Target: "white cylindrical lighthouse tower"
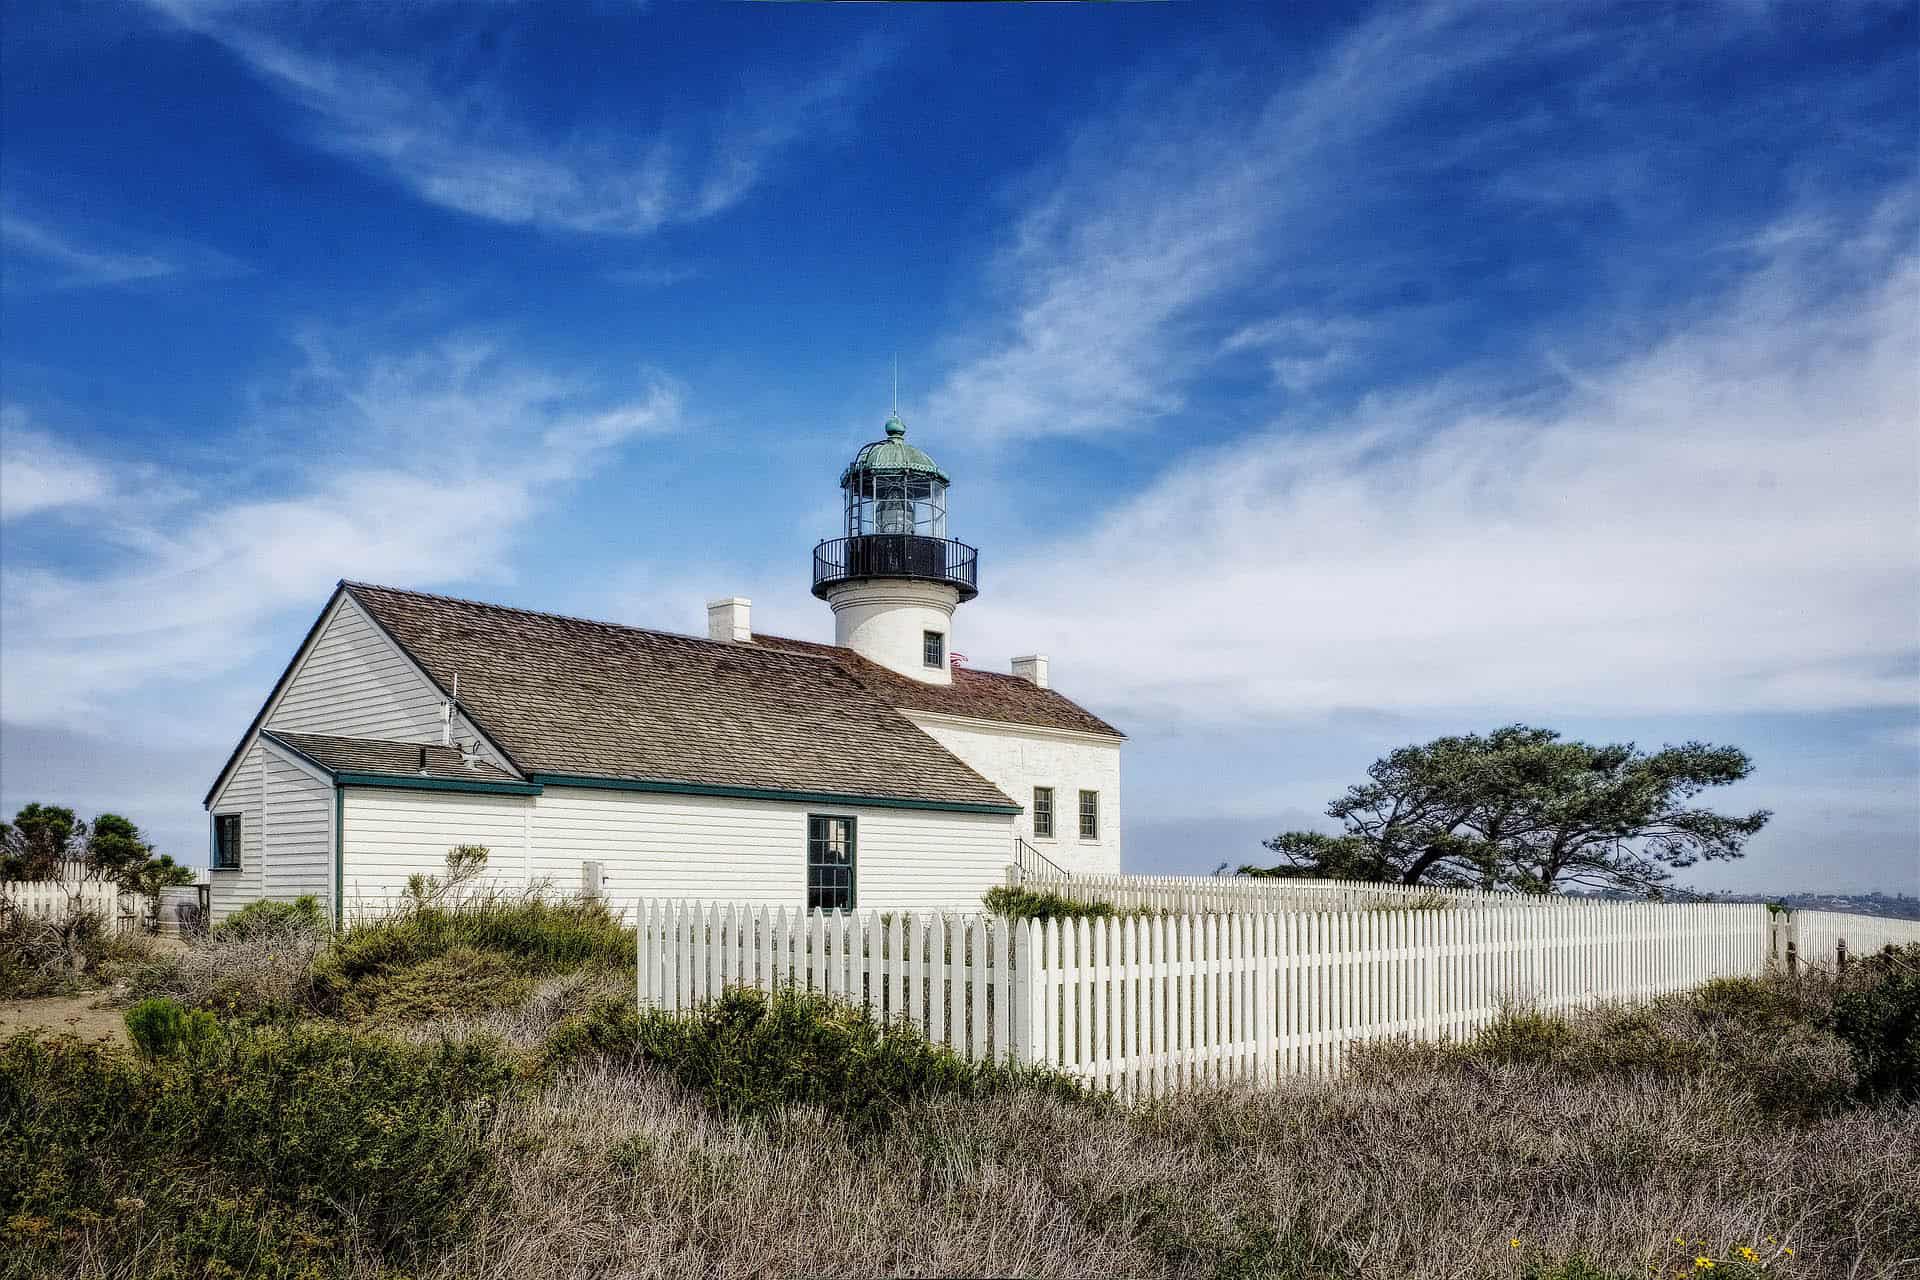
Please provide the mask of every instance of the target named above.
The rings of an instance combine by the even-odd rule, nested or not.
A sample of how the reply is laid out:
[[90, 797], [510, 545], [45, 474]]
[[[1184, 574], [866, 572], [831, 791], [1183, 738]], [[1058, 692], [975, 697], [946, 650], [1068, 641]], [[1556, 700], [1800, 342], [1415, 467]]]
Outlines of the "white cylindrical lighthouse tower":
[[977, 595], [977, 549], [947, 537], [947, 476], [926, 453], [905, 442], [906, 428], [896, 413], [887, 420], [885, 438], [862, 447], [841, 477], [845, 506], [845, 536], [821, 541], [814, 550], [813, 592], [832, 606], [836, 622], [836, 643], [903, 675], [934, 684], [950, 684], [951, 622], [957, 605]]

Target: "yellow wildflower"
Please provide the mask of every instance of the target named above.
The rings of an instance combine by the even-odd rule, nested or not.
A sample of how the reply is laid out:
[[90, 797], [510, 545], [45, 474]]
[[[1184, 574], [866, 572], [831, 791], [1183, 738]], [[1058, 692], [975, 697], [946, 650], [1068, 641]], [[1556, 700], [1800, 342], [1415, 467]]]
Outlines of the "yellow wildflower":
[[1510, 1248], [1517, 1249], [1521, 1246], [1521, 1242], [1518, 1237], [1510, 1238]]
[[1757, 1261], [1757, 1253], [1749, 1246], [1743, 1246], [1737, 1251], [1744, 1260], [1753, 1261]]
[[1696, 1256], [1694, 1263], [1696, 1269], [1703, 1270], [1710, 1270], [1715, 1268], [1715, 1261], [1709, 1257], [1703, 1256]]

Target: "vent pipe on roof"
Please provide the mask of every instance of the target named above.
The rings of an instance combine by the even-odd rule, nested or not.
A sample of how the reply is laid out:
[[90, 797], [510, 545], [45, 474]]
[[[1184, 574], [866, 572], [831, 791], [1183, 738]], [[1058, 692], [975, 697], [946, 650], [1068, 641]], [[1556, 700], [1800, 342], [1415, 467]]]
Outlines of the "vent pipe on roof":
[[1016, 677], [1027, 680], [1041, 688], [1049, 688], [1049, 660], [1046, 655], [1037, 654], [1012, 658], [1012, 674]]
[[425, 776], [429, 773], [428, 762], [428, 748], [424, 745], [420, 745], [418, 752], [418, 772], [421, 776]]
[[750, 600], [741, 596], [712, 600], [707, 605], [709, 638], [718, 641], [737, 643], [745, 643], [751, 641]]

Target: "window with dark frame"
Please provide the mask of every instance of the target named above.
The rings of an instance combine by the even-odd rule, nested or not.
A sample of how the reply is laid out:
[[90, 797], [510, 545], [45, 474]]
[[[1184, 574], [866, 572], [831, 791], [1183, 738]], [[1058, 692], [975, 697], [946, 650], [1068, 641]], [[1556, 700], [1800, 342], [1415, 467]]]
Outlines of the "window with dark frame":
[[1082, 839], [1099, 839], [1098, 791], [1082, 790], [1079, 793], [1079, 834]]
[[1054, 788], [1036, 786], [1033, 790], [1033, 833], [1036, 838], [1054, 838]]
[[807, 906], [809, 910], [852, 911], [856, 901], [855, 880], [855, 818], [809, 814], [807, 845]]
[[945, 662], [944, 634], [937, 631], [924, 631], [923, 636], [923, 659], [926, 666], [939, 667]]
[[211, 870], [238, 870], [241, 866], [242, 836], [242, 817], [238, 814], [217, 814], [214, 819], [214, 844]]

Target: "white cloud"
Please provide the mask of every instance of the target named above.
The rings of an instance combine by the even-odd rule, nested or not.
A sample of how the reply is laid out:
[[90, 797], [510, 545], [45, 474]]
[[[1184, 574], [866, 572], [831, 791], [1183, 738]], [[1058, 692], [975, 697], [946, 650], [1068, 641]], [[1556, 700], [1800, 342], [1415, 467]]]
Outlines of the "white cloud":
[[[357, 577], [425, 585], [499, 573], [514, 537], [555, 493], [632, 438], [672, 430], [679, 420], [681, 391], [660, 374], [642, 374], [625, 396], [610, 396], [584, 379], [519, 364], [480, 339], [450, 340], [405, 357], [348, 358], [310, 336], [307, 363], [277, 395], [259, 396], [255, 416], [226, 442], [237, 463], [231, 483], [202, 483], [197, 498], [158, 509], [103, 509], [99, 536], [123, 550], [99, 573], [8, 561], [0, 573], [1, 700], [9, 723], [72, 723], [97, 714], [119, 693], [158, 682], [207, 676], [242, 665], [257, 653], [269, 624], [289, 608], [312, 609], [338, 577]], [[106, 465], [79, 458], [74, 464], [105, 476]]]
[[[43, 218], [34, 218], [15, 208], [0, 209], [0, 243], [9, 255], [7, 275], [9, 286], [24, 284], [66, 288], [105, 287], [134, 284], [183, 275], [229, 275], [241, 268], [234, 259], [214, 251], [186, 244], [143, 248], [109, 247]], [[40, 270], [22, 271], [22, 258], [35, 263]], [[109, 240], [126, 241], [124, 234], [101, 232]]]
[[174, 22], [219, 41], [260, 77], [309, 112], [313, 142], [384, 174], [431, 203], [492, 221], [576, 232], [641, 235], [670, 223], [699, 220], [730, 208], [760, 182], [777, 154], [802, 142], [832, 136], [845, 127], [853, 99], [888, 56], [880, 42], [862, 42], [834, 68], [790, 82], [749, 86], [730, 108], [656, 122], [630, 120], [553, 139], [515, 118], [499, 90], [466, 69], [436, 78], [416, 59], [404, 61], [310, 53], [254, 20], [258, 13], [243, 7], [148, 0]]
[[20, 405], [0, 406], [0, 523], [58, 509], [87, 507], [105, 500], [114, 488], [106, 469], [48, 433], [33, 427], [29, 413]]
[[[1185, 462], [1083, 536], [1049, 546], [1000, 573], [969, 624], [987, 651], [1053, 650], [1064, 684], [1117, 716], [1242, 720], [1357, 707], [1619, 713], [1912, 706], [1920, 692], [1920, 576], [1914, 560], [1920, 477], [1915, 438], [1920, 270], [1909, 236], [1883, 237], [1879, 227], [1848, 243], [1786, 236], [1731, 296], [1703, 299], [1700, 314], [1631, 358], [1584, 372], [1555, 398], [1513, 405], [1469, 387], [1445, 387], [1366, 403], [1333, 422], [1288, 423]], [[1072, 609], [1058, 608], [1063, 574], [1073, 581]]]
[[[1249, 93], [1239, 84], [1154, 80], [1138, 87], [1078, 138], [1021, 219], [993, 274], [1013, 321], [1003, 331], [977, 341], [931, 399], [928, 420], [991, 439], [1047, 434], [1088, 435], [1126, 429], [1180, 410], [1185, 380], [1224, 350], [1220, 337], [1202, 338], [1222, 299], [1257, 285], [1286, 248], [1312, 240], [1300, 227], [1323, 224], [1333, 203], [1352, 204], [1351, 159], [1372, 137], [1420, 110], [1427, 96], [1537, 38], [1531, 15], [1505, 6], [1494, 12], [1468, 5], [1388, 14], [1357, 29], [1305, 76], [1272, 93]], [[1323, 374], [1308, 355], [1306, 364], [1277, 364], [1275, 377], [1304, 387]]]

